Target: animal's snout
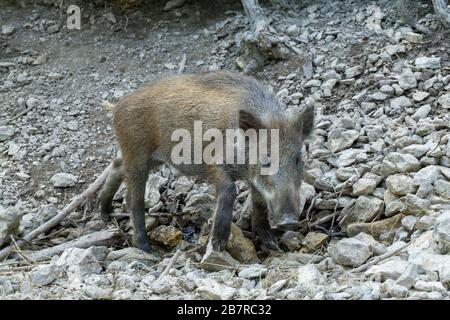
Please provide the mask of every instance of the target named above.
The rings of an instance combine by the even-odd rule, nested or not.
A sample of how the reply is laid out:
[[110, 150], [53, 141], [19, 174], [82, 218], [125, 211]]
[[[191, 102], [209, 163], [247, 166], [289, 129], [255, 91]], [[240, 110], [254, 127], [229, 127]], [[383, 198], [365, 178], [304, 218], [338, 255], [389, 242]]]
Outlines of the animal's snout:
[[276, 227], [278, 228], [276, 229], [287, 230], [292, 230], [298, 227], [299, 226], [299, 222], [296, 218], [294, 214], [290, 213], [285, 213], [281, 218]]

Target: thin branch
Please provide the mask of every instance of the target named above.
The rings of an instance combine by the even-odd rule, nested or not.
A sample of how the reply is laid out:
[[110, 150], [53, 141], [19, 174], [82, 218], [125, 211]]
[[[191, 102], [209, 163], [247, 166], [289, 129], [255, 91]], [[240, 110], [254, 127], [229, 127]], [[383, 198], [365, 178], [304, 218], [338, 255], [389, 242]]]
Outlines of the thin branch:
[[181, 250], [177, 250], [171, 259], [166, 267], [160, 275], [157, 280], [157, 281], [161, 279], [166, 275], [167, 275], [172, 268], [174, 264], [175, 264], [182, 252]]
[[360, 272], [364, 271], [370, 267], [397, 254], [398, 253], [403, 250], [411, 244], [411, 242], [405, 244], [394, 250], [386, 253], [377, 257], [365, 264], [359, 267], [352, 270], [350, 271], [353, 273]]
[[60, 244], [53, 247], [46, 248], [32, 253], [30, 254], [30, 258], [34, 261], [40, 261], [48, 259], [63, 252], [67, 249], [72, 248], [88, 248], [92, 246], [108, 246], [117, 243], [119, 238], [121, 238], [121, 233], [119, 229], [111, 229], [109, 230], [103, 230], [86, 235], [83, 236], [77, 239]]
[[305, 219], [307, 226], [308, 230], [310, 230], [310, 213], [313, 208], [315, 205], [316, 200], [321, 197], [321, 193], [318, 194], [312, 198], [306, 214], [306, 219]]
[[[112, 162], [102, 173], [85, 191], [78, 195], [74, 197], [72, 201], [59, 213], [54, 217], [46, 222], [22, 238], [24, 239], [17, 242], [17, 247], [20, 248], [25, 244], [36, 238], [39, 235], [48, 231], [56, 226], [67, 216], [72, 212], [78, 208], [85, 200], [89, 196], [95, 193], [104, 183], [112, 167]], [[6, 259], [13, 249], [14, 247], [13, 245], [9, 245], [0, 251], [0, 261]]]
[[26, 114], [34, 108], [32, 107], [27, 107], [27, 108], [20, 112], [18, 114], [7, 120], [6, 120], [4, 124], [6, 125], [15, 120]]
[[[330, 238], [332, 234], [332, 232], [336, 218], [336, 215], [340, 199], [347, 183], [350, 179], [349, 179], [345, 181], [343, 186], [339, 194], [333, 211], [333, 215], [330, 227], [328, 231], [328, 234]], [[333, 184], [333, 188], [335, 193], [337, 192], [335, 187]]]
[[186, 64], [187, 58], [186, 54], [183, 54], [183, 56], [182, 60], [179, 65], [178, 74], [182, 74], [184, 71]]
[[[312, 227], [314, 227], [320, 225], [329, 221], [332, 220], [334, 214], [332, 213], [331, 213], [309, 224], [309, 229], [307, 228], [309, 231]], [[300, 222], [300, 225], [303, 225], [303, 223], [306, 223], [306, 219], [305, 219]], [[304, 231], [304, 227], [302, 227], [301, 229], [300, 227], [300, 231]]]
[[10, 236], [12, 242], [14, 246], [14, 250], [26, 263], [30, 265], [31, 264], [34, 262], [32, 258], [31, 260], [26, 254], [24, 254], [18, 245], [13, 235]]

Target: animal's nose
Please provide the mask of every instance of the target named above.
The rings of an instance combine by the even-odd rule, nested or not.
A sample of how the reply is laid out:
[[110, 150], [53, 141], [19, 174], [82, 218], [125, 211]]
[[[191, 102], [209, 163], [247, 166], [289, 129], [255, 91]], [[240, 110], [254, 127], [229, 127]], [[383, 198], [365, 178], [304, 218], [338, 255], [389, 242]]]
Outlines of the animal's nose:
[[288, 213], [286, 214], [284, 214], [278, 223], [277, 226], [278, 229], [287, 230], [292, 230], [298, 227], [299, 225], [299, 221], [296, 219], [294, 214]]

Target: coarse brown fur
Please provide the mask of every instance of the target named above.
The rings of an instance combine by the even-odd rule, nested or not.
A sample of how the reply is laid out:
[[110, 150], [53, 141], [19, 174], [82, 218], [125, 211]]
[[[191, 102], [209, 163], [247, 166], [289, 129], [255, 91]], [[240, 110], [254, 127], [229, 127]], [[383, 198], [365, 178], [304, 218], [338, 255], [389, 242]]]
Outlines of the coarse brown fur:
[[[253, 219], [255, 230], [268, 246], [275, 246], [270, 231], [270, 225], [267, 213], [279, 212], [278, 221], [284, 213], [291, 215], [296, 211], [298, 199], [297, 195], [302, 176], [301, 172], [297, 175], [293, 170], [303, 170], [299, 163], [301, 146], [304, 138], [312, 131], [314, 109], [309, 108], [300, 115], [289, 116], [272, 93], [253, 78], [225, 71], [200, 74], [177, 75], [155, 81], [124, 97], [114, 108], [106, 103], [106, 107], [113, 110], [113, 125], [123, 158], [115, 160], [114, 168], [100, 196], [100, 203], [103, 217], [107, 219], [112, 209], [111, 201], [124, 176], [127, 183], [131, 215], [134, 228], [134, 244], [139, 248], [149, 251], [150, 247], [146, 233], [144, 215], [144, 202], [145, 186], [149, 171], [164, 163], [171, 163], [171, 150], [178, 142], [170, 140], [174, 129], [187, 129], [194, 137], [193, 128], [194, 121], [202, 120], [204, 131], [214, 127], [224, 133], [226, 129], [272, 128], [280, 129], [280, 143], [283, 150], [283, 159], [279, 162], [284, 171], [273, 178], [258, 177], [258, 166], [189, 164], [175, 165], [182, 173], [209, 180], [217, 187], [218, 201], [214, 218], [211, 242], [215, 250], [224, 250], [230, 229], [233, 204], [236, 195], [234, 181], [242, 179], [249, 181], [252, 186], [253, 201], [256, 213]], [[283, 190], [287, 196], [275, 191], [284, 184], [289, 181]], [[277, 203], [271, 203], [268, 198], [277, 198]], [[271, 192], [277, 194], [268, 196]]]

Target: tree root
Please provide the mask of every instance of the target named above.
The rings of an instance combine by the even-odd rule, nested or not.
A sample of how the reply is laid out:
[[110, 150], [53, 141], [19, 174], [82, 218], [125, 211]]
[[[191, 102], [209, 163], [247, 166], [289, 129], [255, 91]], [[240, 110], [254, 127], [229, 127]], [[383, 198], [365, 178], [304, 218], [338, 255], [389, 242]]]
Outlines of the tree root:
[[242, 54], [236, 60], [237, 65], [247, 74], [249, 74], [255, 71], [264, 65], [268, 60], [275, 59], [287, 59], [289, 52], [289, 50], [286, 44], [276, 35], [276, 31], [270, 26], [270, 21], [264, 14], [257, 0], [241, 0], [246, 14], [249, 17], [251, 25], [251, 30], [244, 33], [240, 41], [241, 51]]
[[445, 26], [450, 27], [450, 13], [447, 9], [447, 1], [445, 0], [432, 0], [434, 7], [435, 12], [441, 21]]
[[[398, 0], [397, 5], [403, 22], [409, 25], [419, 31], [425, 34], [431, 34], [431, 31], [427, 28], [419, 24], [416, 17], [414, 13], [414, 9], [417, 5], [417, 1], [407, 0]], [[450, 27], [450, 13], [447, 9], [447, 0], [432, 0], [434, 10], [439, 19], [446, 27]]]
[[404, 23], [405, 23], [409, 25], [415, 29], [425, 34], [431, 34], [431, 31], [427, 28], [419, 24], [412, 8], [412, 6], [416, 5], [415, 0], [412, 4], [410, 0], [398, 0], [397, 3], [398, 8], [399, 12]]

